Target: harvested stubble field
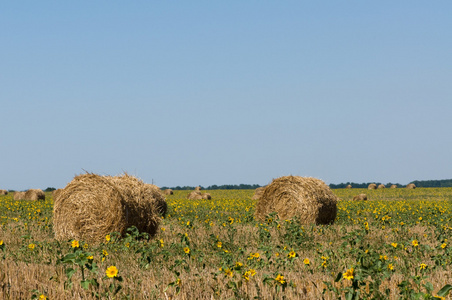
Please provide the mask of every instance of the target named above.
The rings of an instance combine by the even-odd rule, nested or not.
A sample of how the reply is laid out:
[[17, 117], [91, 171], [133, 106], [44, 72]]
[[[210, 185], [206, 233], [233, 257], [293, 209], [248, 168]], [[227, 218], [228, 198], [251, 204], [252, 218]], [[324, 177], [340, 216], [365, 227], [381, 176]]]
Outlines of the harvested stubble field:
[[[343, 298], [352, 299], [432, 299], [439, 294], [445, 294], [452, 281], [452, 245], [450, 240], [452, 228], [452, 188], [419, 188], [414, 190], [400, 189], [344, 189], [332, 191], [339, 197], [337, 218], [333, 225], [301, 226], [296, 220], [278, 220], [272, 215], [264, 222], [257, 222], [254, 217], [255, 203], [252, 190], [211, 190], [212, 200], [186, 200], [188, 191], [177, 191], [167, 196], [168, 212], [160, 227], [157, 235], [151, 240], [144, 239], [135, 231], [120, 239], [113, 233], [107, 236], [104, 243], [97, 246], [74, 240], [59, 242], [55, 240], [52, 228], [52, 196], [47, 192], [45, 201], [14, 201], [12, 193], [0, 197], [0, 299], [94, 299], [98, 298], [129, 299], [333, 299]], [[368, 201], [350, 201], [354, 196], [363, 193], [368, 195]]]

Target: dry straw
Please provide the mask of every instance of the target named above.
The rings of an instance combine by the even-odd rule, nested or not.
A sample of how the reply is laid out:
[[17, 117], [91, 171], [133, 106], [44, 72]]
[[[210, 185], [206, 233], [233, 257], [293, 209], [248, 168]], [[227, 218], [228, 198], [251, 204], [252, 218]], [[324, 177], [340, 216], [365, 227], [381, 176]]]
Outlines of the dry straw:
[[195, 191], [200, 191], [201, 189], [200, 185], [199, 187], [198, 185], [196, 188], [195, 186]]
[[52, 196], [54, 200], [62, 190], [63, 189], [57, 189], [53, 191], [52, 192]]
[[337, 203], [338, 199], [327, 185], [321, 180], [308, 177], [290, 176], [286, 176], [275, 179], [265, 189], [256, 206], [255, 215], [257, 219], [264, 220], [269, 213], [276, 212], [279, 219], [289, 219], [297, 216], [301, 224], [330, 224], [334, 222], [337, 212]]
[[389, 187], [392, 189], [397, 188], [397, 185], [394, 184]]
[[260, 187], [256, 189], [254, 194], [252, 198], [252, 200], [258, 200], [262, 195], [265, 189], [265, 185], [264, 187]]
[[6, 190], [0, 189], [0, 195], [7, 195], [8, 193], [8, 191]]
[[354, 196], [353, 200], [355, 201], [356, 200], [367, 200], [367, 195], [365, 194], [361, 194]]
[[162, 192], [166, 195], [173, 195], [174, 193], [172, 189], [166, 189]]
[[30, 189], [25, 192], [24, 197], [25, 200], [29, 200], [33, 201], [40, 200], [45, 200], [45, 194], [42, 190], [38, 189]]
[[14, 192], [13, 199], [16, 200], [24, 200], [25, 198], [25, 192]]
[[377, 189], [377, 185], [373, 183], [371, 184], [369, 184], [368, 187], [369, 190], [376, 189]]
[[351, 185], [347, 185], [346, 188], [347, 189], [351, 189], [353, 187]]
[[202, 199], [207, 200], [211, 200], [211, 194], [209, 193], [204, 193], [200, 196], [202, 196]]
[[409, 189], [415, 189], [416, 188], [415, 184], [411, 183], [407, 185], [406, 188]]
[[163, 195], [158, 187], [145, 183], [134, 177], [127, 175], [113, 177], [109, 176], [100, 176], [95, 174], [87, 173], [76, 177], [60, 192], [56, 196], [54, 200], [54, 224], [55, 238], [59, 240], [78, 239], [95, 243], [102, 242], [107, 234], [111, 232], [118, 232], [123, 235], [129, 227], [136, 226], [140, 232], [146, 232], [152, 236], [156, 233], [161, 220], [159, 213], [166, 209], [166, 203]]
[[379, 189], [383, 189], [386, 188], [385, 185], [381, 184], [380, 185], [379, 184], [377, 188]]
[[202, 193], [196, 190], [191, 192], [187, 195], [187, 199], [192, 200], [201, 200], [202, 198]]

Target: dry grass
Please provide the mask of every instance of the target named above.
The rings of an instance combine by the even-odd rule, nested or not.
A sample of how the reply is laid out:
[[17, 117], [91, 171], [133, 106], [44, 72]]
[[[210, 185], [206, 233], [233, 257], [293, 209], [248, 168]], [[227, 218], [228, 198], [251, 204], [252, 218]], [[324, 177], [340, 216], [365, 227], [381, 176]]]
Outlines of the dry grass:
[[361, 194], [357, 195], [353, 197], [353, 201], [360, 200], [367, 200], [367, 195], [365, 194]]

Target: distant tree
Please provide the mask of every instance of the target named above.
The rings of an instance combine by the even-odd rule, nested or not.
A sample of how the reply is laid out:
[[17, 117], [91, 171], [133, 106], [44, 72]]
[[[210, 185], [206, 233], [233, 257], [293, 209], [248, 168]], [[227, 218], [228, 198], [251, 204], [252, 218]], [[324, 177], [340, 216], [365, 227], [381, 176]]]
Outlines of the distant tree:
[[53, 187], [48, 187], [43, 191], [46, 192], [51, 192], [57, 189]]

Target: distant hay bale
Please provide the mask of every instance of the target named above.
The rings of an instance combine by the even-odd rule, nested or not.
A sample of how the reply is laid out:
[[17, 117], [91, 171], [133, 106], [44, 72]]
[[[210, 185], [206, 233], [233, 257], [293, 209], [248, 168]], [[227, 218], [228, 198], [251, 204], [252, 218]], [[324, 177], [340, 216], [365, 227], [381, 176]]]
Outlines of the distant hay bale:
[[415, 184], [411, 183], [407, 185], [406, 188], [409, 189], [415, 189], [416, 188]]
[[165, 189], [163, 193], [166, 195], [173, 195], [174, 193], [172, 189]]
[[27, 200], [35, 201], [40, 200], [45, 200], [45, 194], [42, 190], [38, 189], [30, 189], [25, 192], [24, 199]]
[[55, 189], [57, 190], [53, 190], [52, 193], [52, 198], [55, 199], [59, 194], [62, 190], [63, 189]]
[[265, 189], [256, 206], [255, 217], [260, 220], [264, 220], [269, 213], [276, 212], [279, 219], [289, 219], [297, 216], [301, 224], [330, 224], [334, 222], [337, 212], [337, 203], [338, 199], [327, 185], [321, 180], [309, 177], [289, 176], [274, 179]]
[[200, 185], [199, 187], [198, 185], [196, 188], [195, 186], [195, 191], [200, 191], [201, 189]]
[[360, 194], [355, 196], [354, 195], [353, 201], [358, 200], [367, 200], [367, 195], [365, 194]]
[[392, 189], [397, 188], [397, 185], [394, 184], [389, 187]]
[[371, 184], [369, 184], [368, 187], [369, 190], [376, 189], [377, 189], [377, 185], [373, 183]]
[[0, 195], [7, 195], [8, 193], [8, 191], [6, 190], [0, 189]]
[[187, 197], [190, 200], [201, 200], [202, 198], [202, 193], [196, 190], [191, 192], [190, 192]]
[[252, 200], [258, 200], [262, 195], [265, 189], [265, 185], [264, 187], [260, 187], [256, 189], [252, 198]]
[[346, 186], [346, 189], [351, 189], [352, 187], [350, 184]]
[[128, 175], [112, 177], [87, 173], [76, 177], [59, 193], [54, 201], [54, 228], [56, 240], [78, 239], [94, 243], [98, 243], [104, 241], [107, 234], [111, 232], [119, 232], [122, 236], [130, 226], [136, 226], [140, 232], [145, 232], [152, 236], [156, 234], [161, 219], [158, 215], [163, 206], [167, 209], [164, 197], [159, 188], [153, 185], [144, 183], [140, 180]]
[[25, 198], [25, 192], [14, 192], [13, 199], [16, 200], [24, 200]]
[[385, 185], [381, 184], [380, 185], [379, 184], [377, 188], [379, 189], [383, 189], [386, 188]]
[[209, 193], [204, 193], [201, 195], [202, 199], [207, 200], [211, 200], [211, 194]]

